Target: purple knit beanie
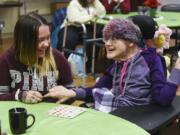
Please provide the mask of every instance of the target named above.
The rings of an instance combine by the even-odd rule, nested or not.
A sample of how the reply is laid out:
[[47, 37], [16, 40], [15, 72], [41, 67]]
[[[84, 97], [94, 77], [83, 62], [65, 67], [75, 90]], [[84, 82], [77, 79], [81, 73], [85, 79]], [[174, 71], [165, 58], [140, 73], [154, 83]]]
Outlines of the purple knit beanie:
[[140, 44], [141, 34], [140, 29], [134, 24], [129, 20], [123, 19], [112, 19], [114, 20], [110, 20], [106, 26], [104, 27], [103, 32], [103, 38], [106, 40], [115, 38], [116, 39], [121, 39], [128, 40], [132, 42], [137, 44], [138, 45]]

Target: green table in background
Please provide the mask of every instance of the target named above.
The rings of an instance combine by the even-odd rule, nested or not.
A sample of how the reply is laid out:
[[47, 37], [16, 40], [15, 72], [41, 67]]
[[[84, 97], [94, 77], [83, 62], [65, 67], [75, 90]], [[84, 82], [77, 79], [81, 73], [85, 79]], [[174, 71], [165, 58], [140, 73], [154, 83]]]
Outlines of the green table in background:
[[28, 113], [31, 113], [35, 115], [36, 119], [35, 123], [32, 127], [27, 130], [25, 134], [30, 135], [150, 135], [146, 131], [134, 124], [130, 122], [115, 116], [101, 112], [96, 111], [92, 109], [88, 109], [84, 112], [76, 117], [71, 119], [49, 116], [48, 115], [47, 111], [55, 107], [60, 106], [59, 104], [50, 103], [28, 104], [24, 104], [20, 102], [12, 101], [1, 101], [0, 104], [0, 117], [2, 129], [2, 131], [7, 133], [7, 135], [11, 135], [11, 132], [9, 126], [8, 111], [10, 108], [17, 107], [24, 107], [27, 109]]
[[[171, 28], [176, 28], [180, 27], [180, 13], [176, 12], [163, 12], [159, 11], [158, 13], [157, 11], [157, 18], [154, 18], [154, 20], [159, 24], [157, 25], [164, 24]], [[107, 19], [118, 18], [124, 18], [124, 19], [129, 17], [131, 16], [138, 15], [138, 13], [136, 12], [131, 12], [127, 14], [108, 14], [104, 17], [106, 18], [100, 19], [98, 19], [96, 23], [101, 24], [105, 24], [103, 25], [108, 24], [106, 23], [110, 20]]]

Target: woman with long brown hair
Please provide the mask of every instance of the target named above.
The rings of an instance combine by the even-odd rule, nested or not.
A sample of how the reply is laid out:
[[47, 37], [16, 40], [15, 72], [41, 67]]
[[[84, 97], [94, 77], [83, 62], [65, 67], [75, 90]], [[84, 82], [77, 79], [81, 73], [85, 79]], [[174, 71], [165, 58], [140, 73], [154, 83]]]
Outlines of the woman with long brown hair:
[[31, 13], [20, 17], [15, 26], [14, 33], [14, 42], [12, 46], [1, 55], [0, 60], [0, 69], [1, 73], [0, 84], [0, 100], [17, 100], [21, 101], [25, 103], [37, 103], [47, 99], [43, 99], [44, 94], [48, 93], [49, 89], [55, 87], [58, 85], [69, 86], [72, 82], [72, 77], [70, 68], [66, 60], [59, 51], [51, 48], [50, 43], [50, 31], [48, 23], [43, 17], [35, 13]]

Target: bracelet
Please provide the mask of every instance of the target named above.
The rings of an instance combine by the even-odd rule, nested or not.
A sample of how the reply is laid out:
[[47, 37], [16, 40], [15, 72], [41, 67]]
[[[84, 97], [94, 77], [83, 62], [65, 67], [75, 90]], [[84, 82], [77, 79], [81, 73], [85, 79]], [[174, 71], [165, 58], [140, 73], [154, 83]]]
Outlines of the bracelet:
[[19, 101], [19, 97], [20, 89], [18, 89], [15, 94], [15, 100]]

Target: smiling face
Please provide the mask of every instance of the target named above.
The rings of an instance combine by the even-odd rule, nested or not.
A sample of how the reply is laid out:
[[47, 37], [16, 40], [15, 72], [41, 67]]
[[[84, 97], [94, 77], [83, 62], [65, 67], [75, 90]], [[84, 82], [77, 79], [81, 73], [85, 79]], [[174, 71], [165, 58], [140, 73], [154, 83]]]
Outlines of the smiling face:
[[132, 45], [134, 44], [130, 42], [122, 39], [110, 39], [106, 41], [105, 42], [105, 46], [107, 54], [106, 54], [108, 59], [119, 60], [124, 60], [128, 59], [131, 53], [131, 51], [134, 45]]
[[39, 28], [39, 30], [38, 43], [37, 54], [38, 58], [42, 58], [45, 57], [46, 51], [50, 45], [50, 31], [48, 26], [46, 25], [41, 25]]
[[105, 41], [105, 46], [107, 53], [107, 58], [119, 61], [120, 60], [127, 60], [134, 56], [138, 51], [139, 49], [139, 41], [141, 38], [141, 34], [139, 28], [129, 20], [125, 19], [111, 19], [108, 24], [104, 27], [103, 32], [103, 38]]

